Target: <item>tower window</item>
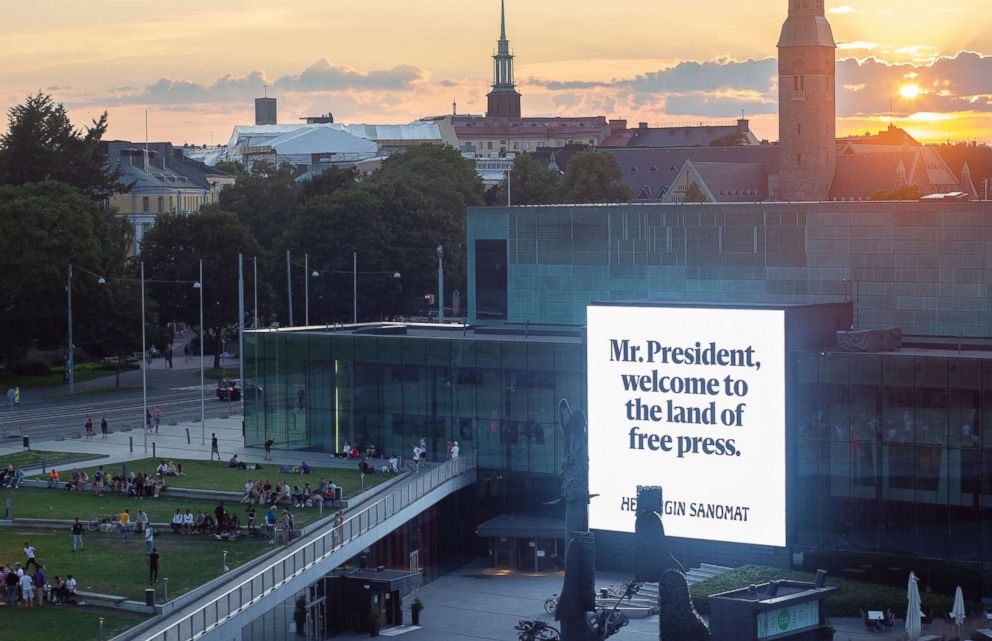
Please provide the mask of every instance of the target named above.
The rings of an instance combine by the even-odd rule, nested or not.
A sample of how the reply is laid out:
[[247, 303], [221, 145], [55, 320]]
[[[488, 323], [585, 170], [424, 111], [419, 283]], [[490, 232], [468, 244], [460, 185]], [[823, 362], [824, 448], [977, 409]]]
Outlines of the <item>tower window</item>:
[[797, 155], [797, 166], [802, 166], [802, 155], [803, 154], [799, 153]]
[[797, 124], [797, 135], [801, 135], [801, 124]]
[[798, 76], [794, 76], [794, 90], [804, 90], [805, 88], [804, 76], [800, 75], [796, 75]]

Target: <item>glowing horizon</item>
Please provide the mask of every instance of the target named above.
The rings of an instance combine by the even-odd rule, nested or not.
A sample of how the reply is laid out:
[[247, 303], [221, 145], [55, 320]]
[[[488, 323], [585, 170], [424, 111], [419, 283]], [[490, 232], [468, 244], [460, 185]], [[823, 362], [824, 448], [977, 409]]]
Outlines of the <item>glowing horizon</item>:
[[[253, 122], [253, 98], [262, 95], [264, 84], [278, 100], [280, 123], [331, 111], [339, 122], [408, 122], [424, 116], [450, 113], [455, 100], [459, 113], [483, 113], [491, 74], [490, 59], [499, 29], [497, 0], [433, 0], [429, 3], [397, 3], [386, 0], [301, 0], [276, 8], [260, 0], [220, 0], [209, 7], [187, 0], [165, 7], [147, 0], [95, 0], [84, 5], [71, 4], [52, 14], [45, 6], [25, 4], [5, 8], [9, 28], [0, 38], [0, 52], [7, 64], [0, 71], [0, 108], [7, 109], [39, 89], [65, 103], [75, 124], [83, 125], [106, 109], [110, 112], [109, 138], [144, 140], [144, 115], [148, 109], [150, 138], [197, 144], [225, 142], [234, 126]], [[508, 0], [507, 33], [515, 54], [524, 115], [595, 115], [654, 123], [726, 121], [748, 116], [758, 137], [777, 140], [776, 43], [786, 12], [787, 0], [765, 0], [753, 5], [711, 0], [700, 21], [700, 6], [661, 6], [641, 0], [615, 0], [609, 15], [561, 0], [532, 3]], [[895, 9], [881, 0], [827, 1], [828, 14], [838, 45], [838, 136], [875, 130], [894, 122], [922, 141], [992, 139], [992, 55], [992, 34], [982, 28], [992, 17], [992, 8], [979, 0], [957, 0], [936, 10], [922, 0], [907, 0]], [[727, 23], [734, 25], [734, 41], [726, 39]]]

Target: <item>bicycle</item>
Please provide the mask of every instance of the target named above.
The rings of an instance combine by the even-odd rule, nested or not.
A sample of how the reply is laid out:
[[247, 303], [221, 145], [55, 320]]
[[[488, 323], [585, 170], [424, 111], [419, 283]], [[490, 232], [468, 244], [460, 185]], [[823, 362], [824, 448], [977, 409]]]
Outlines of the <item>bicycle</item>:
[[552, 626], [540, 620], [520, 620], [514, 629], [518, 631], [518, 641], [560, 641], [560, 632]]
[[543, 606], [546, 613], [553, 615], [557, 607], [559, 599], [559, 593], [554, 593], [551, 597], [545, 600]]

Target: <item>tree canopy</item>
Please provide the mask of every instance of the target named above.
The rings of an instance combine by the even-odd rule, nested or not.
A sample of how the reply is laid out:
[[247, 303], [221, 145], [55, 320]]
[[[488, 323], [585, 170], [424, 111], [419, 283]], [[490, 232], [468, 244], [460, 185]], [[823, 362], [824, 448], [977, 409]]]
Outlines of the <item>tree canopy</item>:
[[[148, 291], [157, 305], [160, 326], [171, 321], [182, 321], [192, 326], [199, 326], [199, 291], [192, 286], [199, 278], [199, 260], [203, 261], [204, 330], [212, 343], [215, 368], [219, 366], [220, 345], [224, 328], [238, 324], [238, 253], [248, 258], [259, 255], [262, 250], [245, 225], [241, 223], [236, 215], [213, 206], [191, 215], [165, 214], [159, 217], [154, 226], [143, 238], [141, 259], [144, 263]], [[204, 337], [205, 351], [211, 349]]]
[[614, 156], [608, 153], [589, 150], [577, 152], [569, 161], [561, 185], [561, 202], [582, 204], [587, 203], [605, 203], [626, 202], [630, 200], [630, 191], [623, 181], [623, 174]]
[[57, 181], [67, 184], [96, 199], [103, 199], [114, 193], [128, 192], [128, 186], [122, 183], [120, 172], [105, 165], [106, 154], [101, 140], [109, 125], [106, 111], [83, 131], [73, 126], [63, 105], [54, 101], [51, 96], [40, 92], [8, 110], [8, 130], [0, 139], [0, 183], [18, 185], [48, 181]]

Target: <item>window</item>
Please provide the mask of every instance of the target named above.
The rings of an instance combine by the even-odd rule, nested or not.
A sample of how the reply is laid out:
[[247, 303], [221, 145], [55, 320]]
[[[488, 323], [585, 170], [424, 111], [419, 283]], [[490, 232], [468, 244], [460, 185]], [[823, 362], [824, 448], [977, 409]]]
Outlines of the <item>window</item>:
[[149, 212], [150, 206], [150, 201], [149, 197], [143, 197], [142, 200], [142, 211], [146, 213]]
[[801, 124], [797, 124], [797, 135], [801, 135]]
[[805, 89], [805, 77], [802, 75], [797, 75], [793, 77], [794, 83], [794, 90], [801, 91]]
[[798, 166], [802, 166], [802, 155], [803, 154], [799, 153], [797, 155], [797, 164]]
[[508, 305], [507, 276], [507, 242], [503, 240], [477, 239], [476, 244], [476, 277], [477, 317], [493, 320], [503, 320], [507, 319]]
[[160, 214], [161, 213], [165, 211], [164, 206], [164, 197], [160, 195], [157, 199], [157, 210]]

